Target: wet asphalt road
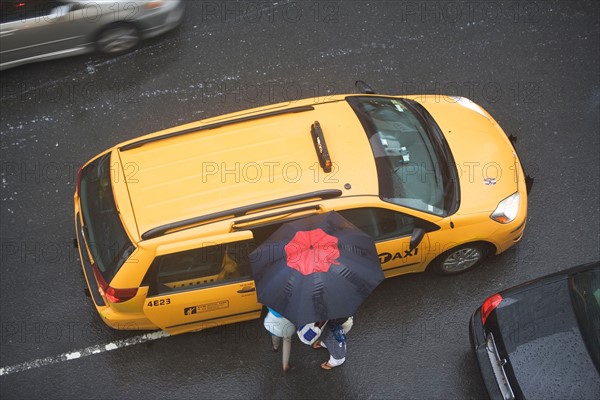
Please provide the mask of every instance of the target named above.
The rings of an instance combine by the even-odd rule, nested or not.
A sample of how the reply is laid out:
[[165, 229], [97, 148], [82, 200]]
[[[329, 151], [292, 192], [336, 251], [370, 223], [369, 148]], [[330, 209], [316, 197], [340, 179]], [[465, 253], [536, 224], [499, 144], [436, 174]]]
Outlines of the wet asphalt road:
[[99, 152], [119, 142], [177, 124], [265, 104], [327, 94], [353, 92], [355, 79], [365, 79], [380, 93], [447, 93], [470, 97], [489, 111], [507, 132], [518, 135], [518, 150], [535, 183], [530, 199], [528, 228], [521, 244], [466, 275], [444, 278], [424, 274], [394, 278], [383, 283], [361, 308], [350, 336], [347, 364], [327, 373], [317, 367], [327, 356], [295, 342], [292, 349], [292, 371], [285, 376], [280, 370], [280, 354], [273, 354], [260, 320], [182, 335], [0, 376], [1, 398], [215, 398], [481, 398], [486, 396], [474, 357], [470, 354], [467, 324], [471, 313], [487, 295], [528, 279], [600, 258], [599, 163], [599, 2], [466, 2], [342, 1], [251, 3], [190, 1], [184, 23], [179, 30], [146, 43], [132, 53], [113, 59], [90, 55], [20, 67], [1, 73], [1, 318], [0, 367], [8, 367], [140, 335], [140, 332], [117, 332], [104, 326], [83, 291], [84, 280], [71, 240], [73, 236], [72, 197], [77, 167]]

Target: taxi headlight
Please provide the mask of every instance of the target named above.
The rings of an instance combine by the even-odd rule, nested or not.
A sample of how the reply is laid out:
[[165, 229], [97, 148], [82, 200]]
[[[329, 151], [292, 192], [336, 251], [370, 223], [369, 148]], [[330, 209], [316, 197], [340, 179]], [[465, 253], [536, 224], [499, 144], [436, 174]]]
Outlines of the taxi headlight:
[[471, 100], [467, 98], [459, 96], [449, 96], [460, 105], [471, 110], [476, 112], [484, 117], [489, 119], [488, 115], [487, 114], [483, 109], [483, 108]]
[[505, 224], [512, 222], [516, 217], [519, 210], [520, 196], [518, 192], [508, 197], [500, 202], [494, 212], [489, 216], [494, 220], [500, 223]]

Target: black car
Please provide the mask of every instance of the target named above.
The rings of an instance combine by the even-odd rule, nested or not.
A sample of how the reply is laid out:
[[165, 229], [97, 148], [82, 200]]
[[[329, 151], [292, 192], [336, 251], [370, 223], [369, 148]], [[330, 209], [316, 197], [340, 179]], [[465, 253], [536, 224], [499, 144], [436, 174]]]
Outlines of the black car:
[[488, 394], [493, 399], [600, 399], [600, 262], [594, 262], [536, 279], [490, 296], [473, 314], [470, 321], [470, 338]]

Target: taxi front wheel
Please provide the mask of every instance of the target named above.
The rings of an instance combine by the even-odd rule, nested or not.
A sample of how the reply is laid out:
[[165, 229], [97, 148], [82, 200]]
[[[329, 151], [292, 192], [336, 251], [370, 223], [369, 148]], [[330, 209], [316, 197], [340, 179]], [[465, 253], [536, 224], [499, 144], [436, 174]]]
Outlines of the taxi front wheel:
[[431, 265], [432, 270], [436, 273], [444, 275], [451, 275], [461, 273], [476, 267], [482, 263], [490, 254], [492, 251], [489, 245], [481, 243], [471, 243], [458, 246], [443, 253], [434, 260]]

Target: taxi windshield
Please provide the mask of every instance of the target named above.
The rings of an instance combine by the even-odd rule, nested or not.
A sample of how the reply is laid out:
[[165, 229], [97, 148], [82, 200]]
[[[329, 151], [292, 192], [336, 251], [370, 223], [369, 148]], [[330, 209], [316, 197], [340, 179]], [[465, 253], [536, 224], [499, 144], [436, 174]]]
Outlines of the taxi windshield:
[[406, 99], [367, 96], [347, 97], [366, 132], [375, 158], [378, 175], [379, 196], [384, 201], [440, 216], [444, 216], [454, 213], [458, 207], [458, 178], [451, 152], [440, 129], [429, 113], [417, 102]]

